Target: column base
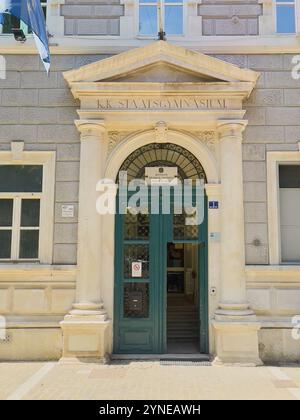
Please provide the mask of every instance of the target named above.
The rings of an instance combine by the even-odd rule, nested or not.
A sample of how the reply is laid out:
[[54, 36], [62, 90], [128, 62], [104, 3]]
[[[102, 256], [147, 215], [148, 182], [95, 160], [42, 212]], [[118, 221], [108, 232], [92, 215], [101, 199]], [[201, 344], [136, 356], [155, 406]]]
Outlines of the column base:
[[102, 305], [97, 305], [93, 304], [90, 306], [86, 304], [75, 304], [69, 314], [65, 316], [64, 320], [60, 324], [63, 334], [63, 353], [60, 361], [65, 363], [84, 362], [91, 362], [106, 363], [111, 352], [111, 321], [107, 319], [107, 314]]
[[255, 316], [250, 315], [249, 318], [240, 316], [235, 319], [223, 319], [216, 319], [213, 322], [213, 326], [215, 330], [216, 344], [216, 355], [212, 365], [227, 365], [250, 366], [261, 366], [263, 364], [259, 357], [258, 332], [261, 327], [261, 324], [255, 320]]

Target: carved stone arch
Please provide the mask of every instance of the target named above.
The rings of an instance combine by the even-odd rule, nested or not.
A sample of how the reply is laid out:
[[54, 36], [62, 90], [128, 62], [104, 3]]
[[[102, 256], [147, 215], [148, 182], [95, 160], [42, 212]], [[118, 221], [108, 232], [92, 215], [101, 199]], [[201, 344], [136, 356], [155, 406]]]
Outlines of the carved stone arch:
[[128, 182], [129, 182], [133, 179], [144, 179], [146, 167], [160, 166], [161, 167], [171, 167], [169, 166], [177, 167], [178, 171], [178, 176], [180, 180], [189, 179], [202, 179], [206, 183], [206, 177], [205, 172], [201, 164], [193, 154], [184, 147], [171, 143], [151, 143], [139, 148], [128, 156], [123, 163], [119, 171], [126, 171]]
[[[207, 183], [219, 183], [219, 176], [217, 162], [211, 150], [202, 142], [192, 135], [173, 130], [168, 130], [165, 142], [159, 144], [171, 144], [176, 145], [188, 151], [199, 163], [202, 168], [206, 178], [205, 179]], [[118, 173], [124, 162], [128, 157], [138, 149], [142, 147], [156, 142], [156, 137], [153, 129], [142, 133], [136, 133], [126, 138], [117, 145], [110, 155], [107, 162], [105, 174], [105, 177], [116, 181]]]

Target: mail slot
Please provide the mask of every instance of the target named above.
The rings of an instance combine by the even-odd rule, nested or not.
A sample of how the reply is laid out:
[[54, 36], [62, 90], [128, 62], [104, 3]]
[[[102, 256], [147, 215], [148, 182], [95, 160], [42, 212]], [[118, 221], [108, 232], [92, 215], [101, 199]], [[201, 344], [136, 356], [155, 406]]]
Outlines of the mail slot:
[[129, 303], [128, 301], [130, 310], [135, 311], [142, 311], [143, 301], [143, 293], [138, 291], [133, 291], [135, 292], [130, 292], [128, 297]]

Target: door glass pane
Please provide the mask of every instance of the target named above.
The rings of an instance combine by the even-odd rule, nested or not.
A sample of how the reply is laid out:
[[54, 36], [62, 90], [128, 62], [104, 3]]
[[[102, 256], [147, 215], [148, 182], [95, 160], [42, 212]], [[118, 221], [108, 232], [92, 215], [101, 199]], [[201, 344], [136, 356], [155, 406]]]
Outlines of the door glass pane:
[[11, 243], [12, 231], [10, 230], [0, 230], [0, 258], [10, 258], [11, 256]]
[[19, 258], [28, 259], [34, 259], [38, 258], [39, 238], [39, 230], [22, 230], [20, 233], [20, 249]]
[[13, 200], [11, 199], [0, 199], [0, 226], [12, 226], [13, 210]]
[[149, 5], [151, 6], [143, 5], [145, 6], [140, 6], [139, 11], [139, 34], [142, 35], [157, 35], [158, 31], [157, 24], [157, 8], [158, 7]]
[[183, 7], [181, 6], [173, 6], [170, 5], [165, 7], [165, 31], [167, 35], [182, 35], [183, 33]]
[[197, 239], [198, 237], [199, 232], [199, 228], [198, 224], [188, 224], [190, 219], [191, 223], [194, 216], [193, 215], [189, 215], [184, 212], [181, 214], [174, 214], [173, 225], [173, 236], [174, 240], [188, 240]]
[[21, 226], [24, 227], [38, 227], [39, 225], [40, 211], [40, 200], [38, 199], [24, 199], [22, 200], [21, 221]]
[[148, 245], [125, 245], [124, 250], [124, 277], [129, 278], [133, 277], [132, 274], [132, 263], [137, 262], [142, 262], [142, 271], [140, 277], [145, 278], [149, 278], [149, 250]]
[[0, 165], [0, 192], [42, 192], [43, 165]]
[[132, 214], [129, 211], [125, 216], [125, 233], [124, 231], [125, 240], [134, 240], [132, 239], [147, 240], [149, 237], [149, 215], [147, 214], [140, 214], [140, 213], [136, 215]]
[[149, 318], [149, 283], [124, 283], [124, 318]]

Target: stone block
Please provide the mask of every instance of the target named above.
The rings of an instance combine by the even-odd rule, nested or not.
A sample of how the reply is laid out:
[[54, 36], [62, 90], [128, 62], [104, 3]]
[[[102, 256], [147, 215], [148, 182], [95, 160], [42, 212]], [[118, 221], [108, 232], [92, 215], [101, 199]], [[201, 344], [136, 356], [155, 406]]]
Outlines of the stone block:
[[[45, 108], [37, 107], [23, 107], [25, 108], [20, 108], [20, 122], [24, 124], [46, 124], [53, 123], [53, 124], [57, 123], [57, 108], [53, 108], [49, 107]], [[7, 109], [11, 112], [9, 108]]]
[[224, 35], [244, 35], [248, 34], [247, 21], [247, 19], [239, 19], [239, 21], [235, 23], [233, 20], [229, 19], [216, 19], [214, 23], [215, 25], [216, 30], [216, 34], [217, 36]]
[[22, 140], [25, 142], [36, 142], [37, 138], [37, 126], [35, 125], [1, 125], [0, 134], [0, 142], [10, 142], [14, 140]]
[[10, 337], [10, 341], [0, 346], [0, 359], [3, 361], [25, 361], [40, 360], [44, 361], [49, 360], [57, 360], [60, 358], [62, 351], [62, 333], [61, 328], [48, 328], [45, 327], [41, 328], [23, 328], [13, 329], [9, 328], [8, 333]]
[[269, 70], [276, 71], [283, 70], [283, 56], [278, 54], [259, 54], [261, 55], [254, 54], [250, 54], [248, 57], [248, 64], [249, 68], [255, 70], [255, 71], [264, 70]]
[[247, 56], [245, 55], [228, 55], [230, 54], [223, 55], [217, 54], [219, 55], [212, 55], [216, 58], [220, 60], [228, 62], [242, 68], [247, 68]]
[[15, 71], [9, 71], [7, 68], [6, 74], [6, 78], [4, 79], [0, 79], [0, 88], [19, 88], [20, 86], [20, 73]]
[[29, 289], [25, 288], [15, 288], [13, 296], [13, 313], [18, 314], [35, 314], [46, 313], [48, 310], [48, 301], [45, 288], [39, 289], [33, 287]]
[[257, 4], [219, 4], [213, 3], [215, 4], [200, 4], [198, 7], [198, 15], [203, 16], [218, 17], [216, 18], [222, 17], [230, 19], [235, 16], [244, 17], [252, 17], [256, 15], [261, 15], [261, 6]]
[[39, 105], [44, 106], [75, 106], [80, 107], [79, 101], [75, 100], [69, 88], [67, 89], [40, 89], [39, 92]]
[[58, 144], [57, 147], [57, 161], [79, 161], [80, 157], [80, 143], [73, 143], [71, 144]]
[[80, 5], [69, 4], [65, 5], [61, 5], [61, 15], [65, 17], [81, 17], [81, 18], [85, 17], [89, 17], [93, 16], [94, 11], [94, 7], [92, 10], [92, 6], [88, 5]]
[[79, 162], [57, 162], [56, 167], [56, 180], [59, 181], [79, 181]]
[[266, 156], [266, 148], [264, 144], [243, 144], [243, 160], [256, 161], [258, 161], [265, 160]]
[[266, 194], [266, 183], [264, 182], [245, 182], [244, 185], [244, 201], [247, 202], [265, 202], [267, 197]]
[[254, 126], [248, 126], [244, 132], [243, 137], [244, 142], [251, 143], [265, 143], [276, 142], [280, 143], [284, 142], [285, 136], [284, 131], [284, 127], [278, 126], [258, 126], [252, 125]]
[[[60, 54], [56, 55], [52, 54], [51, 57], [51, 73], [56, 72], [57, 78], [58, 78], [62, 75], [60, 71], [64, 71], [69, 70], [74, 68], [75, 56], [73, 55], [62, 55]], [[43, 63], [40, 60], [40, 70], [43, 71], [44, 69]], [[59, 85], [56, 87], [60, 87]]]
[[40, 59], [38, 55], [37, 54], [31, 55], [25, 54], [27, 55], [17, 54], [8, 54], [4, 57], [6, 57], [6, 64], [7, 70], [14, 70], [22, 73], [25, 72], [30, 71], [34, 71], [39, 69], [39, 63]]
[[73, 124], [74, 126], [74, 120], [77, 119], [78, 119], [78, 115], [76, 111], [77, 108], [75, 107], [61, 107], [59, 108], [58, 109], [58, 123], [63, 124]]
[[299, 106], [300, 104], [300, 89], [285, 89], [284, 92], [284, 105], [291, 106]]
[[286, 144], [282, 143], [277, 143], [279, 144], [267, 144], [266, 146], [266, 150], [269, 151], [299, 151], [299, 148], [298, 143], [290, 143]]
[[300, 125], [300, 107], [278, 107], [274, 108], [267, 108], [266, 111], [266, 124], [269, 125], [280, 125], [278, 126], [287, 125]]
[[96, 5], [93, 10], [93, 17], [97, 17], [102, 18], [103, 16], [108, 17], [119, 17], [124, 15], [124, 6], [122, 5], [117, 5], [109, 4], [107, 5]]
[[266, 289], [260, 288], [248, 288], [247, 291], [247, 298], [250, 303], [251, 308], [255, 311], [256, 315], [269, 315], [271, 312], [272, 300], [270, 290], [269, 288], [264, 288]]
[[49, 89], [56, 88], [57, 86], [57, 73], [55, 72], [49, 72], [49, 77], [45, 71], [30, 71], [28, 72], [23, 72], [21, 73], [21, 77], [20, 84], [21, 88], [44, 88]]
[[109, 57], [108, 55], [100, 54], [102, 55], [99, 54], [95, 55], [84, 55], [76, 56], [75, 61], [75, 66], [76, 68], [92, 63]]
[[77, 260], [77, 246], [74, 244], [55, 244], [54, 247], [53, 263], [56, 264], [76, 264]]
[[248, 124], [249, 126], [254, 125], [265, 125], [266, 121], [265, 114], [265, 108], [261, 107], [248, 107], [250, 108], [245, 107], [246, 109], [245, 120], [246, 118], [248, 120]]
[[258, 240], [262, 243], [260, 244], [266, 245], [268, 242], [268, 231], [267, 224], [263, 223], [246, 223], [245, 228], [245, 236], [246, 244], [250, 244], [253, 245], [253, 241]]
[[257, 202], [255, 203], [247, 202], [244, 204], [245, 212], [245, 221], [249, 223], [266, 223], [267, 221], [267, 208], [266, 203], [261, 203]]
[[78, 200], [78, 191], [79, 183], [77, 182], [57, 182], [56, 185], [56, 202], [77, 202]]
[[245, 248], [246, 254], [246, 264], [253, 265], [266, 265], [269, 263], [268, 256], [268, 246], [266, 245], [256, 246], [248, 244]]
[[230, 365], [235, 364], [247, 366], [257, 366], [263, 364], [259, 358], [258, 349], [258, 332], [260, 328], [260, 324], [257, 322], [249, 322], [241, 320], [238, 322], [237, 320], [231, 321], [219, 321], [217, 320], [213, 321], [213, 326], [215, 331], [216, 349], [216, 357], [213, 364], [217, 365], [222, 364], [228, 364]]
[[[12, 124], [18, 124], [20, 121], [20, 112], [19, 108], [15, 108], [12, 110], [11, 108], [7, 107], [0, 107], [0, 125], [3, 124], [3, 125]], [[0, 130], [1, 132], [1, 128]]]
[[78, 228], [77, 224], [64, 223], [60, 223], [55, 225], [54, 234], [54, 243], [57, 244], [76, 244], [77, 242], [77, 234]]
[[79, 134], [73, 122], [73, 125], [46, 125], [48, 124], [38, 126], [38, 142], [51, 143], [70, 143], [79, 142]]
[[278, 106], [283, 105], [284, 101], [284, 96], [283, 89], [255, 89], [248, 100], [245, 103], [246, 106], [256, 106], [254, 107], [261, 106]]
[[216, 35], [215, 34], [214, 19], [209, 19], [203, 18], [202, 21], [202, 29], [203, 35], [208, 36]]
[[75, 300], [75, 289], [70, 288], [68, 289], [59, 288], [55, 289], [53, 287], [52, 292], [52, 298], [51, 313], [59, 314], [64, 315], [72, 308], [72, 305]]
[[38, 90], [36, 89], [3, 89], [2, 91], [2, 95], [1, 104], [4, 106], [11, 107], [32, 106], [36, 106], [38, 103]]
[[300, 142], [300, 126], [288, 126], [286, 127], [285, 128], [285, 142], [288, 143], [296, 143]]
[[279, 72], [277, 71], [274, 71], [270, 72], [266, 72], [265, 75], [265, 87], [268, 88], [299, 88], [299, 81], [292, 78], [291, 72], [283, 71]]
[[265, 162], [259, 161], [248, 161], [243, 163], [243, 176], [244, 182], [253, 181], [266, 181], [266, 166]]

